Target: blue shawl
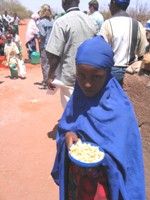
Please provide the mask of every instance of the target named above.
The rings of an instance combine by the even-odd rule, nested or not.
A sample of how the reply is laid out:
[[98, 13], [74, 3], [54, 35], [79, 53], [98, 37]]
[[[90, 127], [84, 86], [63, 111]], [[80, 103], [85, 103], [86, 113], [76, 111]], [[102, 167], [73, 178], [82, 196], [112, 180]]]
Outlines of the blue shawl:
[[[110, 192], [111, 200], [145, 200], [145, 187], [143, 161], [141, 139], [137, 122], [132, 105], [130, 101], [115, 78], [110, 77], [110, 72], [109, 68], [113, 65], [113, 56], [112, 51], [106, 42], [101, 38], [96, 37], [93, 39], [88, 40], [81, 45], [78, 50], [76, 60], [76, 64], [90, 64], [91, 67], [102, 68], [108, 70], [108, 74], [106, 82], [102, 90], [94, 97], [86, 97], [76, 82], [74, 91], [59, 122], [57, 137], [57, 154], [52, 172], [52, 176], [60, 188], [60, 200], [67, 200], [67, 186], [68, 182], [67, 178], [69, 162], [68, 153], [65, 143], [65, 133], [68, 131], [72, 131], [77, 134], [83, 140], [93, 142], [100, 146], [102, 148], [106, 155], [102, 165], [106, 167]], [[91, 51], [94, 54], [90, 54]]]

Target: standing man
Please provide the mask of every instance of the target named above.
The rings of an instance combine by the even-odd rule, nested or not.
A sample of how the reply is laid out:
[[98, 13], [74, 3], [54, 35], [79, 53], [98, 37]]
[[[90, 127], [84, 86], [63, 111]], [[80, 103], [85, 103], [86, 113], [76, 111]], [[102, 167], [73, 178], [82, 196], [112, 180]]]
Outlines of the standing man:
[[50, 37], [46, 48], [49, 60], [50, 68], [48, 78], [48, 85], [49, 89], [54, 89], [55, 87], [53, 83], [55, 77], [55, 73], [59, 64], [59, 71], [56, 78], [62, 83], [63, 87], [60, 88], [61, 98], [61, 102], [64, 108], [72, 93], [74, 87], [76, 70], [75, 67], [75, 57], [78, 46], [85, 40], [93, 36], [97, 33], [96, 28], [92, 20], [89, 16], [79, 10], [79, 0], [62, 0], [62, 6], [66, 13], [66, 14], [56, 20], [54, 23]]
[[130, 0], [111, 0], [109, 7], [112, 15], [112, 17], [103, 23], [100, 31], [100, 35], [101, 35], [105, 38], [107, 42], [109, 42], [113, 49], [114, 53], [114, 59], [115, 63], [113, 68], [112, 69], [112, 75], [118, 80], [121, 85], [123, 85], [123, 81], [124, 75], [128, 66], [129, 65], [137, 59], [137, 60], [141, 60], [142, 59], [145, 52], [146, 41], [146, 37], [144, 28], [141, 23], [135, 20], [130, 17], [129, 16], [126, 11], [127, 7], [129, 6]]
[[102, 14], [98, 11], [99, 8], [99, 4], [97, 0], [91, 0], [89, 3], [89, 9], [90, 13], [89, 14], [91, 18], [92, 18], [94, 22], [98, 27], [98, 31], [100, 31], [101, 26], [104, 21], [104, 18]]

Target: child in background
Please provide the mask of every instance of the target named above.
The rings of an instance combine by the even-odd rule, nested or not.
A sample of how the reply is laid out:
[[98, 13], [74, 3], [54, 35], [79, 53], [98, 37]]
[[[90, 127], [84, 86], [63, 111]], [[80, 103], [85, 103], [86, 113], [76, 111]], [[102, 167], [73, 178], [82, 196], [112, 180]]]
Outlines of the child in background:
[[4, 49], [4, 52], [6, 56], [6, 64], [10, 67], [11, 77], [12, 78], [18, 78], [18, 73], [20, 78], [25, 78], [26, 74], [26, 71], [24, 63], [22, 59], [22, 57], [16, 44], [13, 40], [13, 35], [11, 34], [7, 34], [6, 37], [6, 41]]
[[22, 54], [22, 44], [20, 38], [20, 37], [17, 33], [16, 29], [15, 29], [11, 26], [9, 26], [8, 29], [7, 33], [12, 35], [13, 36], [12, 40], [14, 41], [12, 42], [15, 42], [19, 50], [20, 54]]
[[6, 60], [8, 64], [9, 62], [9, 61], [12, 55], [11, 52], [13, 52], [13, 58], [15, 53], [16, 58], [18, 54], [19, 56], [19, 50], [16, 44], [15, 43], [14, 41], [13, 43], [13, 35], [8, 33], [6, 36], [6, 42], [4, 48], [4, 52], [6, 56]]
[[18, 60], [16, 56], [16, 52], [15, 51], [11, 51], [9, 56], [8, 65], [10, 69], [11, 77], [13, 79], [19, 78], [18, 77]]

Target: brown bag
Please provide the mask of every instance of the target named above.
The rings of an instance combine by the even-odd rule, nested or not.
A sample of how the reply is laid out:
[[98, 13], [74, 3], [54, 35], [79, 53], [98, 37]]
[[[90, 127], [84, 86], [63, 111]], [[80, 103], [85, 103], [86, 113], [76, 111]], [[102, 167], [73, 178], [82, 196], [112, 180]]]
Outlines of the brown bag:
[[143, 60], [142, 69], [150, 72], [150, 53], [146, 53], [144, 56]]

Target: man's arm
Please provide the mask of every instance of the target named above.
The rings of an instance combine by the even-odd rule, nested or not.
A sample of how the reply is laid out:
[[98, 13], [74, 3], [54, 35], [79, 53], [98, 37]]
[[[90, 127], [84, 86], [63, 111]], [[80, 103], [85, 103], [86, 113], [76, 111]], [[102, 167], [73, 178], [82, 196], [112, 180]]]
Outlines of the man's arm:
[[55, 76], [55, 72], [57, 68], [60, 61], [60, 57], [51, 53], [47, 52], [48, 61], [50, 66], [48, 76], [48, 83], [47, 81], [48, 88], [53, 90], [55, 87], [52, 83], [53, 79], [54, 81]]

